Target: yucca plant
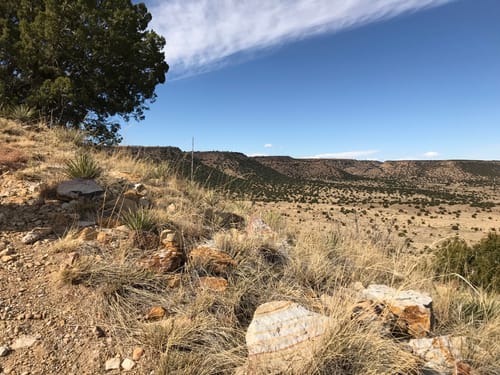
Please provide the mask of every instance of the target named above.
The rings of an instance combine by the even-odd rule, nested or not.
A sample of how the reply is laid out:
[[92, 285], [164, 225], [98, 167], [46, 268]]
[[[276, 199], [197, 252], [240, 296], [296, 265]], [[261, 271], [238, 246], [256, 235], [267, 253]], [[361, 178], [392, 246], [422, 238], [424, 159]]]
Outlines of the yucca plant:
[[89, 153], [85, 153], [78, 155], [72, 160], [66, 161], [65, 173], [68, 177], [73, 178], [94, 179], [100, 176], [102, 171], [96, 162]]
[[32, 108], [25, 104], [21, 104], [11, 108], [9, 111], [9, 114], [12, 119], [17, 120], [23, 122], [29, 122], [33, 120], [36, 114], [36, 111]]
[[122, 219], [124, 224], [132, 230], [137, 231], [151, 231], [155, 229], [157, 224], [157, 219], [155, 214], [151, 210], [145, 209], [140, 209], [136, 211], [130, 210], [122, 214]]

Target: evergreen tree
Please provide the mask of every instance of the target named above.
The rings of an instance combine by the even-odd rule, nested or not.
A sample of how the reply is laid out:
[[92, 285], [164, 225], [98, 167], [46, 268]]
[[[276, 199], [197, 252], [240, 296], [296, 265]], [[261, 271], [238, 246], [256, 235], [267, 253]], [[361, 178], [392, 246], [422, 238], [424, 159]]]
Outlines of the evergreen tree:
[[134, 4], [129, 0], [1, 0], [0, 5], [0, 103], [6, 105], [25, 104], [36, 109], [50, 121], [69, 127], [87, 129], [97, 143], [112, 144], [121, 141], [117, 118], [142, 120], [148, 103], [154, 101], [156, 85], [164, 82], [168, 68], [163, 51], [165, 39], [147, 28], [152, 18], [144, 3]]

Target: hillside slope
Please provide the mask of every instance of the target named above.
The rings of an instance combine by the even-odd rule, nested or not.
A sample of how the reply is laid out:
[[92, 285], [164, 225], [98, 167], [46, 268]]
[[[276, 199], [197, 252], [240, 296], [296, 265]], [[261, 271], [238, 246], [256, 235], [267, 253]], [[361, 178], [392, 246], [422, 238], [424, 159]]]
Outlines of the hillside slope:
[[423, 180], [437, 182], [459, 182], [465, 180], [485, 180], [493, 178], [500, 178], [500, 161], [450, 160], [441, 161], [437, 160], [429, 161], [416, 160], [392, 161], [381, 162], [375, 161], [366, 161], [343, 159], [294, 159], [290, 157], [271, 156], [253, 158], [265, 166], [275, 169], [286, 176], [317, 180], [330, 181], [346, 180], [356, 178], [384, 179]]

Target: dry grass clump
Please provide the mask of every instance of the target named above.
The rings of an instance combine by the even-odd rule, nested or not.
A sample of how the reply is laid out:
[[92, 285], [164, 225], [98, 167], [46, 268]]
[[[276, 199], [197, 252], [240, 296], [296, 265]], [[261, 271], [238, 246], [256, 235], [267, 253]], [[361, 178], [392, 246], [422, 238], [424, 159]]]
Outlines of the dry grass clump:
[[80, 248], [84, 241], [78, 238], [78, 231], [74, 228], [70, 228], [63, 236], [51, 244], [50, 249], [51, 253], [68, 253], [76, 251]]
[[397, 342], [381, 337], [376, 326], [363, 326], [353, 320], [345, 312], [349, 311], [349, 305], [344, 301], [336, 301], [336, 306], [330, 308], [331, 313], [327, 332], [311, 362], [293, 371], [294, 374], [329, 375], [360, 374], [418, 374], [419, 360], [405, 350]]
[[4, 118], [0, 118], [0, 141], [5, 142], [11, 142], [14, 140], [18, 140], [21, 136], [25, 135], [26, 132], [18, 122]]
[[182, 316], [168, 319], [164, 321], [144, 327], [143, 338], [144, 342], [156, 342], [156, 349], [161, 348], [160, 362], [156, 374], [211, 374], [232, 373], [237, 366], [244, 363], [244, 337], [241, 330], [223, 324], [212, 315], [202, 313], [194, 317]]

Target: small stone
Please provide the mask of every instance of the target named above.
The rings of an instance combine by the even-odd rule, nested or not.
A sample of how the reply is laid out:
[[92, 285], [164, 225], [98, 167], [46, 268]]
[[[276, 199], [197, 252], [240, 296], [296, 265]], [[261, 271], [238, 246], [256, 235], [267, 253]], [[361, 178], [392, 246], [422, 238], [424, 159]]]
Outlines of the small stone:
[[181, 283], [181, 276], [178, 274], [174, 274], [172, 275], [168, 275], [166, 283], [169, 288], [176, 288], [180, 287]]
[[8, 355], [11, 351], [11, 349], [7, 346], [0, 346], [0, 357], [4, 357]]
[[140, 347], [136, 347], [133, 351], [132, 355], [132, 359], [135, 361], [139, 361], [141, 357], [142, 357], [144, 353], [144, 349]]
[[8, 263], [14, 260], [15, 259], [14, 256], [9, 255], [5, 255], [1, 257], [2, 262], [4, 263]]
[[166, 311], [163, 307], [159, 306], [153, 306], [145, 316], [146, 321], [147, 320], [151, 320], [160, 319], [166, 316]]
[[95, 326], [93, 331], [95, 335], [99, 338], [102, 338], [106, 336], [105, 330], [98, 326]]
[[183, 265], [184, 261], [184, 255], [180, 249], [173, 247], [167, 249], [163, 249], [152, 254], [149, 258], [143, 259], [140, 262], [142, 266], [150, 270], [160, 273], [164, 273], [173, 272], [179, 269]]
[[136, 365], [134, 361], [128, 358], [126, 358], [122, 361], [121, 366], [124, 371], [128, 371], [132, 370], [135, 366]]
[[358, 292], [360, 292], [365, 289], [364, 288], [363, 284], [361, 282], [357, 281], [358, 282], [354, 282], [352, 286], [352, 289]]
[[219, 292], [223, 292], [227, 289], [228, 283], [229, 282], [225, 279], [220, 277], [201, 277], [199, 281], [200, 285], [202, 288], [210, 290]]
[[105, 363], [105, 371], [120, 369], [120, 362], [121, 362], [119, 357], [113, 357], [115, 358], [108, 359]]
[[31, 346], [36, 342], [36, 338], [34, 336], [24, 335], [25, 336], [21, 336], [15, 340], [12, 346], [12, 349], [15, 350], [32, 347]]
[[101, 231], [97, 233], [97, 238], [96, 238], [98, 242], [103, 243], [105, 244], [110, 242], [111, 238], [111, 235], [108, 233]]
[[160, 234], [160, 242], [165, 245], [168, 246], [180, 246], [181, 242], [181, 239], [179, 233], [173, 230], [169, 229], [164, 229]]
[[46, 236], [52, 232], [52, 228], [35, 228], [28, 233], [24, 236], [22, 237], [21, 242], [25, 244], [32, 244], [36, 242]]

